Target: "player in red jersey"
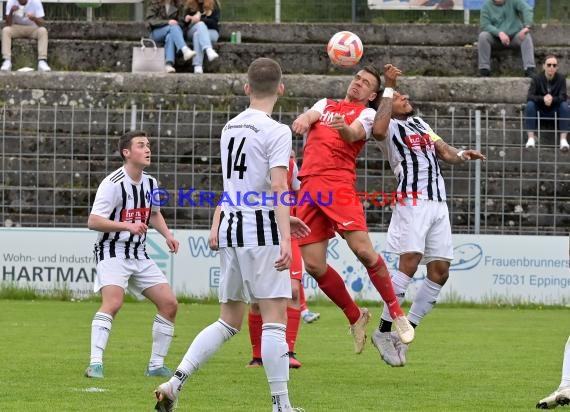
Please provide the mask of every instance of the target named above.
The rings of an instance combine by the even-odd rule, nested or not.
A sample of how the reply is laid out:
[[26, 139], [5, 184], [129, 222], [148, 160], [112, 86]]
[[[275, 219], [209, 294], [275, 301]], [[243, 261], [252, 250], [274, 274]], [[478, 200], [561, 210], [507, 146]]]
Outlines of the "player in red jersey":
[[[302, 282], [302, 259], [299, 245], [297, 239], [292, 239], [291, 243], [292, 259], [290, 267], [292, 298], [287, 308], [287, 317], [286, 339], [289, 347], [289, 367], [297, 369], [301, 367], [301, 363], [296, 359], [295, 346], [299, 328], [302, 304], [305, 303]], [[246, 367], [259, 367], [263, 366], [261, 355], [262, 319], [258, 304], [252, 303], [248, 317], [249, 334], [252, 347], [252, 359]], [[295, 161], [295, 152], [291, 150], [287, 180], [289, 192], [298, 193], [301, 184], [297, 178], [298, 170]], [[292, 206], [289, 213], [294, 217], [295, 211]], [[319, 314], [313, 314], [318, 318]]]
[[[369, 237], [363, 207], [356, 195], [356, 158], [371, 134], [375, 110], [368, 107], [376, 99], [381, 83], [378, 70], [372, 66], [366, 66], [354, 76], [342, 101], [327, 99], [320, 100], [309, 110], [298, 117], [292, 125], [293, 132], [300, 134], [308, 133], [303, 162], [299, 176], [301, 184], [297, 205], [297, 215], [311, 228], [311, 234], [300, 241], [302, 256], [308, 273], [315, 278], [322, 291], [344, 312], [350, 323], [356, 353], [362, 353], [366, 339], [366, 326], [370, 318], [369, 310], [359, 308], [349, 294], [342, 278], [326, 261], [329, 239], [335, 237], [335, 231], [343, 236], [351, 249], [366, 268], [373, 284], [389, 307], [401, 340], [411, 342], [415, 332], [401, 309], [394, 292], [389, 273], [383, 260], [374, 249]], [[354, 200], [350, 205], [339, 201], [337, 194], [340, 189], [345, 194], [350, 193]]]

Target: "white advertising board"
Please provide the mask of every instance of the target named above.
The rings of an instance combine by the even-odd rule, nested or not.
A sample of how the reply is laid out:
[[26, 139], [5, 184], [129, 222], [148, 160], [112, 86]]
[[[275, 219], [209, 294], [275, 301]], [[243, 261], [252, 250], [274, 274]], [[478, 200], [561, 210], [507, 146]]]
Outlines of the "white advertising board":
[[[442, 301], [453, 299], [481, 302], [496, 300], [512, 302], [532, 302], [548, 304], [567, 303], [570, 298], [569, 238], [544, 236], [453, 235], [455, 259], [452, 263], [449, 280], [442, 292]], [[97, 234], [84, 229], [43, 229], [1, 228], [0, 233], [0, 282], [14, 282], [21, 286], [30, 286], [45, 290], [66, 285], [80, 297], [92, 292], [95, 270], [92, 249]], [[179, 230], [174, 233], [181, 245], [178, 255], [170, 254], [161, 236], [154, 231], [149, 231], [147, 251], [165, 273], [177, 293], [199, 297], [216, 295], [219, 281], [219, 255], [207, 247], [208, 230]], [[339, 272], [352, 295], [359, 298], [377, 300], [379, 296], [369, 281], [366, 271], [353, 255], [343, 240], [337, 237], [331, 240], [328, 252], [328, 262]], [[372, 233], [371, 238], [376, 249], [384, 258], [391, 271], [398, 267], [398, 256], [384, 252], [385, 233]], [[420, 266], [407, 295], [408, 299], [412, 297], [427, 273], [426, 266]], [[309, 297], [320, 292], [314, 280], [305, 274], [304, 285]]]
[[464, 0], [368, 0], [368, 7], [372, 10], [463, 10], [464, 6]]

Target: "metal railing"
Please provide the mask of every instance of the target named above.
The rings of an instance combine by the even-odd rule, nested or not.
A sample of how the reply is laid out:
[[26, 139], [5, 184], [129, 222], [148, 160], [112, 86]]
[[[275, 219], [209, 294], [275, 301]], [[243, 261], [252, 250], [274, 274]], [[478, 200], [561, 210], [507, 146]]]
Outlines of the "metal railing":
[[[1, 189], [0, 225], [71, 227], [84, 227], [97, 188], [102, 179], [122, 164], [116, 145], [119, 136], [130, 129], [141, 128], [150, 133], [154, 159], [149, 171], [170, 194], [169, 202], [160, 208], [173, 228], [208, 228], [214, 208], [207, 203], [201, 204], [196, 192], [192, 197], [197, 207], [186, 201], [179, 205], [179, 190], [213, 191], [219, 196], [222, 186], [218, 138], [225, 122], [238, 113], [230, 110], [164, 110], [160, 108], [124, 107], [83, 108], [54, 106], [5, 105], [0, 108]], [[558, 136], [556, 122], [538, 122], [548, 128], [539, 132], [540, 138], [536, 150], [524, 149], [525, 135], [523, 114], [508, 117], [504, 111], [499, 113], [471, 111], [458, 115], [452, 107], [444, 116], [437, 112], [423, 114], [423, 118], [450, 144], [459, 148], [479, 148], [489, 157], [485, 163], [470, 162], [462, 166], [442, 166], [448, 197], [449, 211], [455, 233], [567, 234], [570, 228], [570, 154], [558, 150]], [[358, 190], [370, 193], [381, 191], [388, 193], [396, 189], [396, 181], [383, 155], [373, 143], [367, 143], [358, 160]], [[379, 206], [370, 200], [364, 200], [365, 212], [371, 230], [386, 231], [392, 213], [389, 205]], [[299, 113], [283, 112], [278, 109], [273, 117], [289, 125]], [[303, 139], [295, 136], [293, 145], [301, 165]]]

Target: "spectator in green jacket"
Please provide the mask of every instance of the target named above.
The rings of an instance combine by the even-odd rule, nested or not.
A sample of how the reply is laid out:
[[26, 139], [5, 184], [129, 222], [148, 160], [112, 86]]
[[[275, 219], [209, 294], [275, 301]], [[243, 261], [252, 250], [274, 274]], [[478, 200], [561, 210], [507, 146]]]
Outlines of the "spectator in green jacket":
[[479, 72], [482, 77], [487, 77], [491, 75], [491, 48], [521, 48], [525, 76], [530, 77], [535, 74], [534, 48], [532, 38], [529, 32], [533, 23], [533, 17], [532, 10], [525, 0], [486, 0], [481, 10], [480, 19], [480, 26], [481, 30], [478, 43], [479, 65]]

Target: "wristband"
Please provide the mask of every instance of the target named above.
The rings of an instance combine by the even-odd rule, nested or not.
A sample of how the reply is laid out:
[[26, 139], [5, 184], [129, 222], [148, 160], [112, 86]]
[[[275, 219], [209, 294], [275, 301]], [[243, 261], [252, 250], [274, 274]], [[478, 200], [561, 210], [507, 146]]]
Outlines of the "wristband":
[[382, 98], [393, 98], [394, 90], [393, 88], [387, 87], [386, 87], [383, 92]]
[[463, 156], [465, 151], [463, 150], [462, 150], [458, 152], [457, 155], [460, 159], [464, 161], [468, 159], [464, 158], [464, 156]]

